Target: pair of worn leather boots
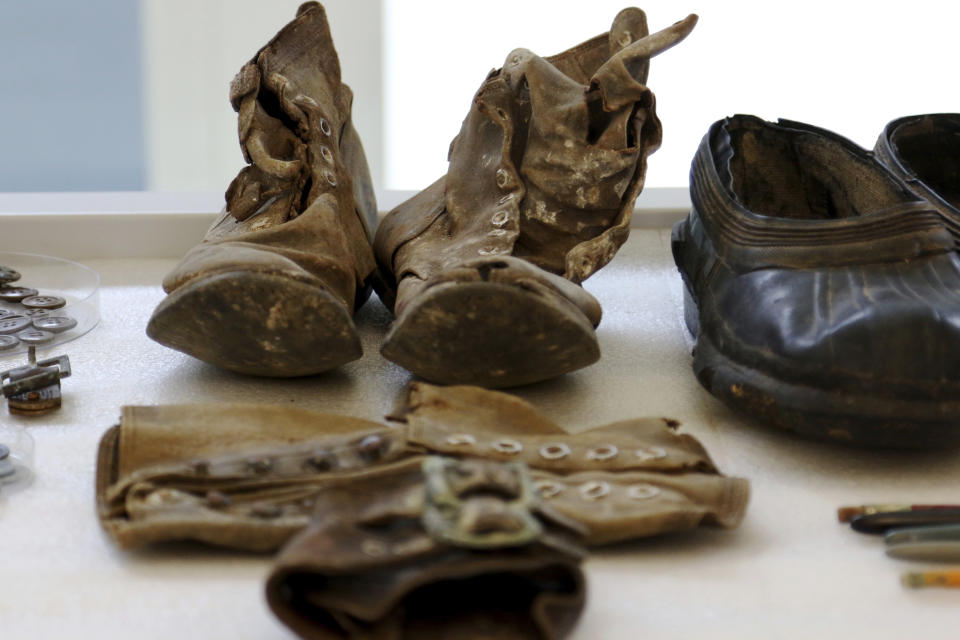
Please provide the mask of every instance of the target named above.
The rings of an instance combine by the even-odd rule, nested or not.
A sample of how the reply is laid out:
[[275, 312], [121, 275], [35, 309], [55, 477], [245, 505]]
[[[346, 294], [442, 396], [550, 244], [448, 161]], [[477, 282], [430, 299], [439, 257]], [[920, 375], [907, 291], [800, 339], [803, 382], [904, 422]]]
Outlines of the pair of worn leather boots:
[[960, 236], [960, 114], [903, 117], [886, 126], [872, 153], [829, 131], [793, 121], [766, 122], [751, 116], [735, 116], [715, 123], [703, 140], [691, 170], [692, 213], [673, 229], [673, 252], [687, 288], [687, 325], [697, 337], [693, 367], [702, 385], [727, 403], [766, 422], [807, 436], [859, 445], [905, 448], [949, 446], [960, 443], [960, 261], [956, 239]]
[[342, 79], [323, 6], [309, 3], [244, 67], [231, 84], [230, 101], [238, 113], [240, 143], [248, 163], [226, 191], [226, 208], [206, 236], [163, 281], [169, 296], [157, 307], [146, 332], [158, 342], [224, 368], [247, 374], [284, 377], [317, 374], [362, 356], [352, 314], [367, 300], [371, 284], [397, 317], [382, 346], [383, 355], [429, 381], [507, 387], [546, 379], [589, 365], [600, 357], [594, 330], [601, 318], [600, 304], [579, 284], [610, 261], [627, 237], [633, 205], [643, 185], [647, 156], [658, 148], [662, 136], [652, 93], [645, 84], [650, 58], [683, 39], [696, 23], [695, 15], [651, 36], [642, 10], [629, 8], [617, 14], [610, 31], [549, 59], [518, 48], [483, 83], [450, 150], [448, 174], [389, 214], [377, 228], [377, 209], [362, 146], [350, 119], [352, 95]]

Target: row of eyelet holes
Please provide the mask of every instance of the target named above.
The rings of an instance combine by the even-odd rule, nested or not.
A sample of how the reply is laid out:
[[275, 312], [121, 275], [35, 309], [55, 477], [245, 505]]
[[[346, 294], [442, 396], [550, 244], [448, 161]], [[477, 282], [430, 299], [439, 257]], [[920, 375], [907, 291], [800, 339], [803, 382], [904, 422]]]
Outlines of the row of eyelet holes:
[[[546, 460], [559, 460], [571, 456], [571, 448], [566, 443], [552, 443], [540, 447], [538, 454]], [[587, 458], [591, 460], [603, 461], [610, 460], [618, 456], [620, 452], [617, 446], [610, 444], [605, 444], [587, 450]], [[523, 449], [523, 443], [511, 438], [502, 438], [495, 441], [491, 446], [495, 451], [510, 455], [519, 454]], [[637, 458], [646, 461], [662, 459], [667, 456], [666, 450], [658, 445], [637, 449], [633, 452]], [[456, 434], [446, 437], [447, 444], [456, 446], [476, 445], [476, 438], [469, 434]]]
[[[612, 490], [610, 483], [603, 481], [589, 481], [579, 485], [577, 490], [582, 500], [595, 501], [605, 498], [611, 494]], [[626, 494], [630, 499], [639, 500], [644, 500], [652, 498], [660, 494], [661, 490], [653, 485], [640, 483], [626, 487]], [[567, 485], [559, 481], [546, 480], [535, 483], [535, 487], [542, 498], [549, 499], [557, 496], [567, 489]]]
[[[331, 186], [336, 187], [338, 183], [335, 173], [329, 169], [324, 169], [323, 174], [324, 178]], [[320, 146], [320, 153], [324, 160], [329, 163], [333, 164], [333, 154], [327, 146]], [[331, 136], [332, 132], [331, 128], [328, 122], [325, 118], [320, 118], [319, 123], [321, 131], [326, 136]]]
[[[487, 235], [491, 237], [500, 237], [509, 233], [503, 228], [509, 220], [509, 213], [502, 209], [495, 212], [491, 219], [491, 223], [494, 228]], [[496, 172], [496, 181], [498, 186], [502, 189], [508, 189], [509, 175], [505, 169], [499, 168]], [[495, 255], [501, 253], [501, 249], [495, 245], [489, 244], [482, 247], [477, 252], [481, 255]], [[509, 193], [504, 195], [498, 200], [498, 204], [503, 205], [507, 203], [513, 199], [513, 194]]]

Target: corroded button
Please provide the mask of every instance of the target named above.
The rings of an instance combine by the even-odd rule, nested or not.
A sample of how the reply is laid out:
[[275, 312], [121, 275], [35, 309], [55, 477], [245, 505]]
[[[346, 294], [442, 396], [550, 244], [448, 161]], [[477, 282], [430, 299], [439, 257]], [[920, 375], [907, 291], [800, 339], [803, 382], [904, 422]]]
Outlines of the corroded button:
[[49, 316], [52, 312], [50, 310], [34, 308], [35, 309], [24, 309], [18, 314], [28, 317], [32, 319]]
[[45, 309], [49, 310], [62, 308], [66, 305], [66, 301], [63, 297], [48, 295], [37, 295], [35, 294], [21, 300], [21, 304], [30, 309]]
[[337, 458], [332, 452], [326, 449], [316, 449], [305, 462], [307, 466], [316, 471], [327, 471], [337, 467]]
[[231, 505], [232, 501], [229, 496], [222, 492], [217, 490], [211, 490], [206, 493], [206, 502], [209, 507], [215, 509], [223, 509], [228, 507]]
[[273, 466], [273, 461], [269, 458], [262, 458], [257, 457], [253, 458], [246, 459], [246, 466], [255, 473], [262, 474], [266, 473], [272, 470]]
[[21, 302], [23, 299], [38, 295], [38, 290], [26, 287], [18, 287], [0, 286], [0, 300], [11, 302]]
[[283, 512], [280, 506], [269, 503], [259, 503], [252, 506], [250, 510], [250, 514], [258, 518], [269, 519], [276, 518], [282, 515]]
[[195, 474], [204, 476], [210, 474], [210, 462], [207, 460], [200, 459], [202, 460], [195, 460], [189, 465], [191, 469]]
[[11, 335], [0, 335], [0, 351], [5, 351], [11, 349], [15, 347], [19, 344], [19, 339]]
[[71, 329], [77, 326], [77, 321], [73, 318], [65, 316], [55, 316], [43, 315], [39, 317], [32, 315], [32, 320], [33, 326], [37, 329], [54, 333], [60, 333]]
[[55, 334], [51, 332], [37, 329], [28, 329], [17, 334], [17, 336], [21, 342], [30, 345], [40, 345], [49, 343], [55, 338]]
[[13, 311], [6, 309], [0, 309], [0, 319], [10, 316], [19, 315], [25, 315], [18, 311]]
[[15, 270], [9, 267], [4, 266], [0, 266], [0, 284], [3, 284], [16, 281], [20, 279], [21, 274]]
[[381, 458], [386, 452], [390, 442], [382, 436], [376, 434], [372, 434], [363, 438], [359, 443], [358, 450], [361, 456], [368, 461], [375, 461]]
[[22, 316], [8, 316], [4, 318], [0, 318], [0, 335], [13, 334], [28, 328], [32, 326], [32, 321], [30, 318]]

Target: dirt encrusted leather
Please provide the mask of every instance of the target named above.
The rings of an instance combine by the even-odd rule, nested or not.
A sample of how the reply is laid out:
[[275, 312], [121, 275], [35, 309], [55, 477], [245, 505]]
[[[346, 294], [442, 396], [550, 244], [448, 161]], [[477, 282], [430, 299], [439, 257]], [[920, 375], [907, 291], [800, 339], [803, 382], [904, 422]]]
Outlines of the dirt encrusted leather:
[[291, 21], [242, 68], [230, 85], [230, 102], [238, 114], [238, 135], [247, 165], [226, 190], [226, 208], [204, 237], [163, 280], [168, 295], [149, 320], [148, 335], [163, 344], [225, 368], [244, 373], [269, 376], [291, 376], [317, 373], [361, 356], [360, 347], [350, 315], [370, 294], [365, 282], [376, 267], [370, 240], [378, 216], [371, 181], [361, 142], [351, 123], [352, 92], [341, 80], [339, 63], [323, 6], [308, 1]]
[[510, 52], [503, 67], [491, 72], [478, 90], [461, 130], [449, 147], [449, 170], [444, 177], [388, 214], [378, 229], [374, 246], [383, 279], [377, 292], [398, 317], [383, 347], [384, 355], [430, 381], [504, 387], [545, 379], [586, 366], [600, 357], [594, 332], [601, 315], [598, 302], [578, 285], [610, 261], [627, 238], [634, 201], [642, 189], [648, 155], [659, 147], [662, 135], [652, 91], [645, 85], [650, 58], [682, 40], [695, 26], [695, 15], [650, 36], [643, 11], [633, 8], [619, 12], [610, 31], [558, 55], [544, 59], [523, 48]]
[[[717, 397], [769, 424], [811, 437], [854, 445], [905, 448], [954, 446], [960, 442], [960, 332], [960, 267], [955, 248], [956, 221], [945, 214], [945, 204], [923, 198], [868, 151], [832, 132], [792, 121], [767, 122], [751, 116], [735, 116], [715, 123], [704, 138], [691, 169], [692, 212], [673, 228], [673, 253], [687, 288], [686, 323], [697, 337], [693, 366], [700, 382]], [[952, 161], [944, 160], [936, 170], [941, 179], [951, 173]], [[930, 151], [941, 149], [950, 136], [942, 135]], [[929, 123], [911, 124], [917, 132]], [[932, 162], [912, 160], [924, 168]], [[910, 147], [905, 136], [900, 148]]]
[[385, 466], [360, 478], [332, 484], [317, 498], [318, 518], [282, 549], [266, 584], [267, 602], [279, 618], [303, 638], [561, 638], [573, 627], [585, 602], [585, 579], [580, 565], [585, 553], [579, 541], [579, 527], [537, 499], [528, 469], [520, 463], [430, 456]]

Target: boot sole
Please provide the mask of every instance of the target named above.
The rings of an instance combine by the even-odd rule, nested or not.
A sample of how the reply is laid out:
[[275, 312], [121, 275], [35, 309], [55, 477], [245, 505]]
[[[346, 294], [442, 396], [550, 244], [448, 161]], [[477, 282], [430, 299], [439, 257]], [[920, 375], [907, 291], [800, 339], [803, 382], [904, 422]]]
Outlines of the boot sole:
[[705, 335], [699, 335], [697, 303], [685, 286], [685, 322], [696, 339], [693, 368], [700, 383], [713, 395], [734, 409], [757, 418], [765, 424], [781, 428], [808, 438], [866, 447], [914, 449], [932, 448], [960, 444], [960, 402], [904, 399], [879, 394], [873, 395], [834, 389], [824, 389], [782, 380], [736, 362], [719, 351]]
[[383, 356], [426, 380], [446, 384], [471, 384], [494, 388], [517, 386], [545, 380], [588, 366], [599, 359], [600, 352], [593, 326], [576, 306], [558, 295], [517, 285], [489, 282], [450, 282], [431, 287], [394, 322], [381, 349]]
[[228, 272], [196, 280], [176, 290], [159, 304], [148, 324], [147, 335], [159, 343], [225, 369], [243, 374], [274, 377], [294, 377], [320, 373], [361, 357], [362, 349], [352, 318], [343, 304], [324, 289], [282, 276], [252, 272]]

